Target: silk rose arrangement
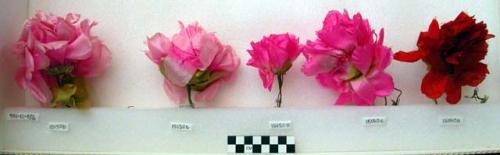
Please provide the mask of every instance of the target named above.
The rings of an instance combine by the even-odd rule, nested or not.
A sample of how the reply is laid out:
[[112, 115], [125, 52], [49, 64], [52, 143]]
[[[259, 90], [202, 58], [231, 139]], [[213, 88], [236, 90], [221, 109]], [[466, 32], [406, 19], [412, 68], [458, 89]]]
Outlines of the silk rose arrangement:
[[14, 53], [20, 58], [21, 66], [17, 71], [16, 80], [19, 86], [28, 90], [37, 101], [40, 102], [42, 107], [69, 107], [86, 108], [90, 106], [89, 96], [86, 84], [85, 83], [86, 79], [95, 77], [101, 75], [110, 64], [111, 54], [108, 49], [98, 37], [91, 34], [91, 30], [97, 23], [88, 19], [80, 20], [80, 14], [69, 13], [64, 17], [56, 16], [49, 13], [37, 12], [35, 16], [26, 21], [20, 37], [14, 46]]
[[[384, 71], [390, 65], [392, 58], [392, 53], [391, 49], [383, 45], [384, 35], [384, 30], [381, 29], [378, 36], [370, 26], [368, 20], [362, 18], [361, 14], [357, 13], [351, 19], [347, 11], [341, 12], [335, 10], [329, 12], [324, 20], [322, 29], [317, 32], [317, 40], [309, 40], [303, 50], [306, 61], [302, 69], [303, 73], [308, 76], [315, 76], [320, 84], [341, 94], [334, 103], [338, 105], [344, 105], [349, 103], [353, 103], [357, 105], [375, 105], [374, 101], [376, 97], [387, 97], [395, 90], [392, 76]], [[397, 100], [393, 101], [393, 105], [397, 105], [399, 101], [399, 95]]]
[[192, 100], [192, 91], [198, 92], [194, 99], [197, 101], [208, 101], [213, 99], [220, 88], [223, 84], [232, 78], [240, 63], [240, 59], [236, 55], [231, 47], [227, 45], [223, 45], [215, 35], [206, 31], [196, 23], [191, 24], [186, 27], [180, 22], [180, 32], [174, 35], [169, 39], [159, 32], [146, 41], [149, 50], [146, 51], [146, 55], [158, 66], [161, 74], [165, 77], [163, 87], [168, 97], [176, 103], [183, 103], [187, 98], [191, 107], [194, 108], [195, 106]]
[[[446, 101], [451, 104], [455, 104], [459, 102], [461, 98], [461, 91], [463, 86], [468, 86], [477, 87], [485, 78], [489, 72], [487, 65], [481, 62], [486, 57], [488, 45], [486, 40], [493, 38], [494, 36], [488, 33], [486, 24], [482, 22], [477, 23], [475, 19], [462, 11], [454, 20], [444, 24], [440, 27], [436, 19], [433, 20], [426, 32], [421, 32], [417, 43], [418, 49], [410, 52], [399, 52], [395, 54], [395, 59], [404, 62], [415, 62], [421, 59], [427, 66], [428, 72], [424, 77], [421, 84], [421, 90], [428, 98], [433, 99], [437, 105], [437, 99], [446, 94]], [[488, 96], [480, 97], [477, 88], [470, 98], [478, 100], [482, 103], [487, 102]]]

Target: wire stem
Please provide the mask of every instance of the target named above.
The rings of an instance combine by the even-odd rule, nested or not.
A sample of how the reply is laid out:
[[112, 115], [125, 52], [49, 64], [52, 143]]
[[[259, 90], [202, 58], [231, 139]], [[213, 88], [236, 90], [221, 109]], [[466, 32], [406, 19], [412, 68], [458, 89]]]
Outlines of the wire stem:
[[277, 74], [278, 82], [279, 89], [279, 93], [277, 99], [276, 98], [277, 107], [279, 108], [281, 107], [282, 99], [282, 92], [283, 78], [283, 74]]
[[191, 93], [192, 93], [191, 89], [191, 85], [187, 85], [188, 100], [189, 100], [190, 107], [194, 109], [195, 108], [194, 104], [192, 100], [192, 96]]

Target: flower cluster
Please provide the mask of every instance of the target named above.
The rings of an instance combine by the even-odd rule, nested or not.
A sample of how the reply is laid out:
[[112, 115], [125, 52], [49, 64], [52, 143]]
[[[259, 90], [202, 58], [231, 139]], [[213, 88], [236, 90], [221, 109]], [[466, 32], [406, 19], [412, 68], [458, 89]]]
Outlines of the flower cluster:
[[274, 77], [277, 76], [279, 88], [279, 94], [277, 100], [277, 107], [281, 107], [283, 78], [286, 73], [292, 66], [293, 61], [300, 55], [299, 39], [292, 35], [287, 33], [285, 34], [272, 34], [268, 36], [263, 37], [260, 41], [256, 42], [251, 42], [252, 50], [248, 50], [248, 52], [251, 56], [251, 59], [247, 63], [247, 65], [257, 68], [264, 87], [270, 91], [272, 87], [274, 81]]
[[[400, 61], [409, 62], [414, 62], [421, 60], [427, 64], [428, 72], [422, 80], [421, 90], [427, 97], [435, 100], [440, 97], [445, 93], [447, 94], [446, 99], [447, 103], [455, 104], [459, 102], [461, 98], [461, 94], [462, 86], [478, 86], [485, 78], [489, 72], [486, 64], [480, 62], [486, 57], [488, 45], [486, 40], [495, 37], [488, 33], [485, 23], [481, 22], [477, 23], [475, 19], [462, 11], [454, 20], [444, 24], [440, 27], [436, 18], [431, 23], [427, 32], [421, 32], [417, 43], [418, 49], [410, 52], [399, 52], [395, 54], [395, 59]], [[477, 98], [477, 91], [475, 92]]]
[[88, 107], [89, 103], [87, 90], [84, 82], [86, 78], [90, 78], [98, 76], [110, 65], [111, 54], [106, 46], [95, 36], [91, 35], [91, 29], [97, 24], [87, 19], [80, 20], [80, 15], [71, 13], [63, 17], [57, 16], [42, 12], [37, 12], [35, 16], [27, 21], [24, 26], [21, 36], [14, 46], [15, 54], [19, 56], [22, 63], [17, 73], [16, 78], [17, 83], [23, 88], [29, 90], [33, 97], [40, 102], [43, 107]]
[[169, 98], [178, 103], [183, 103], [187, 97], [190, 104], [194, 109], [194, 105], [191, 99], [191, 94], [192, 90], [197, 91], [195, 98], [196, 101], [207, 101], [213, 99], [221, 86], [224, 82], [230, 79], [240, 64], [240, 60], [236, 55], [231, 47], [227, 45], [223, 45], [213, 33], [208, 33], [196, 23], [189, 25], [186, 27], [180, 22], [181, 31], [173, 36], [171, 40], [159, 32], [152, 37], [146, 40], [149, 50], [145, 53], [152, 61], [158, 65], [161, 72], [165, 78], [164, 83], [164, 89]]
[[309, 76], [316, 76], [317, 80], [324, 86], [341, 93], [339, 97], [336, 101], [336, 104], [341, 105], [352, 103], [359, 105], [374, 105], [374, 101], [376, 97], [385, 97], [391, 94], [394, 89], [394, 83], [391, 75], [383, 71], [389, 66], [392, 59], [392, 53], [391, 49], [383, 45], [384, 33], [383, 29], [378, 33], [378, 38], [374, 39], [377, 35], [371, 28], [368, 21], [362, 18], [361, 14], [355, 14], [351, 19], [346, 10], [342, 13], [335, 10], [329, 12], [324, 20], [322, 29], [317, 32], [318, 39], [309, 42], [308, 40], [303, 52], [306, 58], [306, 62], [303, 66], [302, 71]]

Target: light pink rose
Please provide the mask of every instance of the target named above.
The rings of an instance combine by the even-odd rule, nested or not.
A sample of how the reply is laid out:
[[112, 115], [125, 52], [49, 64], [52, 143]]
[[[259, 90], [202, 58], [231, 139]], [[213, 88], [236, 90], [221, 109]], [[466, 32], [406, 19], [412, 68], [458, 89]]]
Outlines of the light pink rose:
[[214, 98], [222, 83], [230, 79], [240, 64], [240, 61], [230, 46], [221, 44], [217, 37], [212, 33], [205, 32], [205, 30], [196, 23], [189, 25], [186, 27], [180, 22], [181, 31], [173, 36], [171, 40], [159, 32], [146, 41], [149, 50], [146, 51], [146, 55], [155, 63], [158, 65], [165, 78], [164, 83], [164, 88], [170, 99], [177, 103], [183, 103], [192, 90], [198, 92], [194, 99], [198, 101], [208, 101]]
[[341, 93], [335, 104], [343, 105], [351, 102], [360, 105], [374, 105], [374, 101], [376, 97], [384, 97], [390, 95], [394, 88], [393, 77], [383, 71], [389, 66], [392, 59], [392, 50], [383, 45], [384, 31], [381, 29], [377, 40], [372, 39], [377, 36], [370, 26], [367, 20], [362, 18], [359, 13], [350, 18], [347, 12], [341, 13], [337, 11], [330, 11], [325, 19], [323, 23], [323, 28], [317, 32], [318, 39], [314, 41], [308, 41], [306, 46], [303, 52], [306, 58], [306, 62], [303, 66], [302, 70], [306, 75], [311, 76], [315, 75], [318, 81], [324, 86]]
[[290, 68], [295, 60], [300, 54], [299, 39], [292, 35], [287, 33], [285, 34], [272, 34], [268, 36], [263, 37], [260, 41], [256, 42], [251, 42], [252, 49], [247, 51], [251, 55], [251, 59], [247, 63], [247, 65], [257, 68], [262, 81], [264, 87], [271, 91], [275, 76], [277, 76], [279, 85], [279, 93], [277, 101], [277, 106], [280, 107], [281, 103], [281, 89], [283, 82], [283, 77]]
[[30, 90], [31, 94], [45, 107], [52, 98], [51, 89], [58, 86], [53, 84], [54, 78], [45, 74], [45, 70], [49, 68], [65, 65], [73, 66], [73, 70], [71, 76], [86, 78], [95, 77], [102, 73], [110, 64], [111, 54], [107, 48], [96, 36], [92, 36], [90, 32], [91, 28], [97, 24], [87, 19], [80, 21], [80, 15], [69, 13], [65, 18], [42, 12], [37, 12], [35, 16], [26, 21], [21, 36], [14, 46], [15, 54], [21, 57], [22, 64], [16, 77], [17, 81], [22, 88]]

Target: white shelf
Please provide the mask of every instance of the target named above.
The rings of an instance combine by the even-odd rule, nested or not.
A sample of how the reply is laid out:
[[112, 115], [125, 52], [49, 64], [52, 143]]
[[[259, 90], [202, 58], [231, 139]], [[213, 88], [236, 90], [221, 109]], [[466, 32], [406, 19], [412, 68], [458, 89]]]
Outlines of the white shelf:
[[[285, 108], [279, 109], [265, 108], [247, 108], [233, 109], [229, 108], [207, 109], [200, 109], [180, 108], [151, 110], [137, 109], [96, 108], [86, 111], [80, 111], [68, 109], [42, 109], [8, 108], [4, 113], [31, 112], [40, 114], [39, 121], [5, 121], [5, 138], [3, 138], [5, 150], [11, 152], [50, 152], [55, 153], [70, 152], [109, 153], [125, 152], [129, 154], [158, 153], [193, 153], [224, 154], [226, 150], [226, 139], [228, 135], [292, 135], [296, 137], [296, 147], [297, 153], [340, 153], [353, 154], [366, 152], [381, 153], [409, 153], [490, 151], [500, 150], [500, 119], [498, 111], [500, 106], [492, 104], [476, 105], [471, 104], [452, 106], [445, 105], [429, 106], [366, 107], [351, 107], [337, 106], [326, 108]], [[387, 118], [387, 125], [367, 127], [362, 124], [362, 117], [382, 116]], [[270, 130], [268, 122], [272, 120], [290, 120], [294, 123], [291, 130]], [[464, 124], [457, 126], [441, 126], [438, 120], [444, 116], [457, 116], [465, 118]], [[171, 121], [192, 123], [194, 129], [190, 132], [181, 132], [170, 130]], [[48, 122], [66, 122], [70, 124], [70, 132], [53, 132], [48, 130]]]

